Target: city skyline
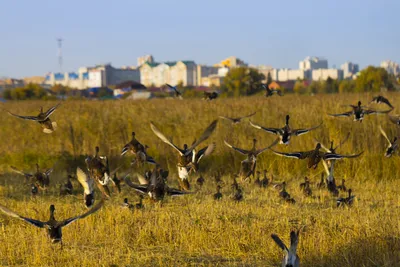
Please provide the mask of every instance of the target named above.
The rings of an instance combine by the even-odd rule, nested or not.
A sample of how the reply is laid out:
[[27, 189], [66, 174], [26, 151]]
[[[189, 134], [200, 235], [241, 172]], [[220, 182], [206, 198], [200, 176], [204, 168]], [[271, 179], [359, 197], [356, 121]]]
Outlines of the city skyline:
[[251, 65], [270, 65], [275, 68], [298, 68], [298, 62], [308, 56], [318, 56], [328, 59], [329, 66], [338, 68], [346, 61], [358, 63], [361, 69], [369, 65], [379, 66], [383, 60], [400, 61], [396, 46], [400, 39], [395, 33], [400, 24], [396, 17], [400, 2], [386, 0], [380, 3], [372, 1], [353, 1], [349, 3], [341, 0], [333, 3], [316, 3], [312, 1], [297, 2], [292, 0], [283, 5], [272, 1], [247, 1], [245, 6], [235, 1], [204, 1], [194, 3], [192, 7], [185, 5], [186, 1], [171, 1], [167, 3], [160, 1], [149, 3], [132, 3], [128, 1], [118, 1], [110, 6], [106, 2], [94, 1], [81, 2], [73, 0], [67, 4], [21, 1], [17, 4], [12, 2], [0, 3], [0, 9], [5, 10], [0, 18], [0, 24], [8, 26], [0, 31], [3, 40], [0, 44], [0, 76], [14, 77], [18, 78], [60, 71], [58, 59], [56, 38], [63, 38], [63, 71], [74, 71], [80, 67], [111, 62], [115, 66], [136, 65], [136, 58], [146, 54], [157, 55], [157, 61], [193, 60], [198, 64], [213, 65], [222, 59], [234, 55]]

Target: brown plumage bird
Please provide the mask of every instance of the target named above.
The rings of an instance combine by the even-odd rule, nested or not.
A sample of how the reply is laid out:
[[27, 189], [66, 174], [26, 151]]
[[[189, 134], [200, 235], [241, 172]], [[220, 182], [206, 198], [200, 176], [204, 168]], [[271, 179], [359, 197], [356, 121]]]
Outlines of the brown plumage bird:
[[371, 102], [369, 103], [385, 104], [389, 106], [389, 107], [393, 109], [394, 108], [391, 104], [388, 99], [380, 95], [379, 95], [375, 97], [374, 96]]
[[232, 118], [233, 117], [218, 116], [221, 118], [229, 121], [233, 123], [233, 124], [237, 124], [241, 122], [243, 119], [251, 117], [255, 115], [257, 113], [255, 112], [254, 112], [250, 114], [245, 116], [240, 117], [236, 117]]

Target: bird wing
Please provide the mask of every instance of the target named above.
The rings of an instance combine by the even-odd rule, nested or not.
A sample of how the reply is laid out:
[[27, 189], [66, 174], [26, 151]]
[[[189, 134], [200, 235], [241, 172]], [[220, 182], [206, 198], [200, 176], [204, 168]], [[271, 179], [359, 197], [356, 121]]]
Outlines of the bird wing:
[[142, 185], [148, 185], [149, 182], [145, 178], [144, 176], [138, 173], [136, 175], [141, 186]]
[[183, 150], [182, 150], [175, 145], [164, 136], [157, 128], [153, 123], [154, 122], [150, 122], [150, 126], [154, 134], [158, 137], [164, 142], [168, 144], [176, 150], [181, 156], [184, 155]]
[[275, 234], [271, 234], [271, 237], [279, 247], [283, 250], [288, 252], [289, 250], [281, 239]]
[[334, 160], [346, 158], [354, 158], [358, 157], [362, 154], [364, 153], [362, 152], [357, 154], [351, 155], [342, 155], [334, 153], [325, 153], [323, 157], [325, 161], [326, 160]]
[[22, 171], [19, 170], [13, 166], [10, 166], [10, 167], [13, 171], [17, 173], [25, 176], [30, 178], [31, 177], [34, 175], [27, 173], [26, 173]]
[[232, 118], [223, 116], [219, 116], [220, 118], [228, 120], [233, 122], [235, 120]]
[[70, 218], [67, 219], [59, 223], [59, 226], [62, 227], [66, 226], [71, 223], [79, 219], [82, 219], [88, 216], [97, 211], [101, 208], [104, 203], [104, 202], [103, 198], [101, 201], [88, 211], [87, 212], [77, 216]]
[[352, 115], [353, 113], [353, 111], [349, 111], [344, 113], [338, 114], [330, 114], [328, 113], [329, 116], [336, 117], [348, 117]]
[[170, 196], [179, 196], [187, 194], [191, 194], [193, 192], [183, 191], [173, 188], [167, 188], [167, 192], [166, 193]]
[[282, 129], [274, 128], [269, 128], [265, 127], [255, 124], [250, 121], [250, 125], [254, 127], [255, 128], [260, 129], [273, 134], [279, 135], [281, 130]]
[[323, 123], [321, 122], [320, 124], [314, 127], [306, 129], [296, 129], [292, 131], [294, 135], [299, 136], [303, 134], [305, 134], [312, 130], [313, 130], [321, 126]]
[[296, 252], [299, 240], [299, 231], [297, 231], [297, 234], [295, 231], [291, 231], [290, 235], [290, 239], [291, 241], [289, 251], [295, 255], [296, 255]]
[[388, 141], [389, 145], [391, 145], [391, 142], [384, 130], [383, 130], [381, 126], [379, 126], [380, 131], [383, 136], [384, 136], [387, 141]]
[[19, 115], [12, 113], [9, 111], [8, 112], [9, 114], [16, 117], [27, 120], [39, 121], [39, 118], [36, 116], [25, 116]]
[[45, 116], [43, 120], [45, 120], [49, 117], [50, 117], [51, 114], [56, 110], [59, 105], [61, 105], [61, 103], [58, 103], [58, 104], [52, 107], [48, 110], [45, 112]]
[[218, 120], [214, 120], [205, 130], [202, 134], [194, 144], [192, 144], [190, 148], [186, 151], [185, 156], [189, 155], [194, 148], [204, 141], [208, 139], [211, 134], [212, 134], [215, 129], [217, 125]]
[[292, 158], [301, 159], [305, 159], [309, 157], [314, 151], [315, 150], [304, 152], [299, 152], [285, 153], [276, 151], [271, 149], [272, 152], [276, 154], [282, 156]]
[[383, 97], [381, 98], [383, 103], [387, 104], [389, 107], [394, 108], [391, 104], [389, 100], [386, 98]]
[[7, 215], [13, 217], [18, 218], [37, 227], [42, 228], [44, 228], [46, 224], [47, 223], [37, 220], [36, 220], [29, 218], [21, 216], [14, 212], [10, 210], [5, 207], [0, 205], [0, 211], [1, 211]]
[[77, 178], [80, 183], [84, 189], [84, 193], [87, 195], [92, 193], [93, 191], [93, 180], [83, 171], [78, 167], [77, 170]]
[[380, 111], [369, 109], [363, 109], [363, 113], [366, 115], [375, 114], [386, 114], [392, 111], [392, 109], [384, 111]]
[[147, 194], [148, 189], [148, 185], [139, 185], [132, 183], [128, 177], [125, 177], [124, 180], [127, 185], [132, 188], [138, 192], [142, 194]]
[[205, 147], [198, 152], [195, 161], [196, 159], [197, 163], [202, 159], [202, 157], [208, 156], [209, 155], [215, 150], [216, 144], [214, 143], [210, 144], [209, 146]]
[[49, 168], [51, 169], [46, 170], [44, 174], [47, 176], [48, 176], [53, 172], [53, 168]]
[[262, 149], [257, 150], [255, 153], [256, 157], [257, 156], [263, 152], [269, 149], [274, 146], [279, 142], [279, 138], [277, 138], [274, 142], [267, 147]]
[[226, 145], [231, 148], [240, 153], [244, 155], [246, 155], [250, 153], [250, 151], [238, 148], [231, 145], [224, 140], [225, 145]]

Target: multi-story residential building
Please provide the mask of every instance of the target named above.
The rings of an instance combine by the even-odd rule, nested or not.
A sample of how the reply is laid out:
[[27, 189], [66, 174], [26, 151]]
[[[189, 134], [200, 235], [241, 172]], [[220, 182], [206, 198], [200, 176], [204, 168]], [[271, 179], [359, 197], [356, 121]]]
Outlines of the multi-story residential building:
[[341, 65], [341, 69], [343, 72], [343, 78], [346, 79], [351, 79], [355, 74], [359, 72], [359, 65], [351, 62], [345, 62], [345, 63]]
[[342, 80], [343, 78], [343, 70], [337, 69], [315, 69], [317, 70], [312, 70], [312, 80], [327, 80], [329, 76], [331, 79], [335, 79]]
[[43, 84], [45, 81], [45, 77], [43, 76], [33, 76], [31, 77], [27, 77], [23, 78], [24, 83], [27, 84], [31, 83], [34, 84]]
[[262, 82], [266, 82], [269, 74], [270, 75], [271, 75], [272, 80], [273, 78], [273, 72], [274, 70], [272, 66], [260, 65], [258, 66], [249, 66], [256, 69], [257, 69], [258, 72], [264, 74], [265, 78], [266, 79]]
[[325, 59], [317, 57], [306, 57], [304, 60], [299, 62], [299, 69], [302, 70], [306, 70], [323, 69], [327, 69], [328, 67], [328, 61]]
[[167, 83], [173, 85], [181, 83], [185, 86], [197, 86], [197, 66], [194, 61], [173, 61], [175, 62], [153, 63], [146, 62], [139, 68], [140, 70], [141, 78], [140, 82], [146, 86], [161, 86]]
[[115, 68], [108, 64], [104, 65], [100, 65], [93, 67], [82, 67], [78, 69], [78, 72], [58, 73], [49, 73], [46, 77], [45, 84], [51, 85], [59, 84], [73, 88], [81, 89], [85, 89], [89, 87], [103, 87], [120, 83], [129, 80], [140, 82], [140, 72], [138, 69], [130, 68]]
[[399, 64], [390, 60], [386, 60], [381, 62], [380, 66], [386, 70], [389, 74], [398, 75], [400, 74], [400, 69]]
[[208, 77], [211, 75], [218, 75], [219, 68], [217, 67], [201, 65], [197, 65], [197, 86], [209, 86], [209, 81]]
[[278, 81], [283, 81], [281, 82], [287, 81], [298, 80], [296, 79], [305, 80], [310, 79], [310, 71], [299, 69], [275, 69], [271, 72], [271, 76], [273, 80]]
[[230, 57], [229, 57], [216, 64], [214, 64], [214, 67], [230, 67], [228, 68], [243, 66], [247, 66], [247, 65], [244, 61], [237, 58], [237, 57], [232, 56]]
[[141, 57], [140, 56], [137, 60], [138, 67], [139, 66], [140, 66], [144, 64], [146, 62], [150, 63], [154, 63], [155, 62], [153, 56], [151, 55], [146, 55]]

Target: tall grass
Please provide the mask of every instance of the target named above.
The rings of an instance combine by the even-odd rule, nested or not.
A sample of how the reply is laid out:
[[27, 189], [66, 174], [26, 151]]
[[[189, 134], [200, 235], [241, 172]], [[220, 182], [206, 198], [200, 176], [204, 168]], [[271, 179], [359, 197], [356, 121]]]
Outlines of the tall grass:
[[[215, 132], [201, 147], [214, 141], [217, 145], [216, 152], [202, 162], [202, 173], [207, 181], [201, 189], [195, 184], [196, 174], [192, 178], [194, 194], [179, 198], [169, 198], [161, 205], [145, 201], [146, 209], [132, 212], [120, 208], [124, 196], [134, 202], [138, 199], [131, 189], [124, 187], [121, 194], [113, 192], [111, 200], [97, 213], [73, 224], [64, 229], [64, 250], [50, 244], [43, 229], [37, 229], [18, 220], [0, 215], [0, 265], [41, 266], [241, 266], [278, 266], [282, 253], [269, 236], [277, 232], [288, 244], [290, 229], [306, 225], [301, 235], [298, 253], [304, 266], [397, 266], [400, 261], [400, 190], [398, 156], [389, 159], [382, 157], [387, 144], [377, 128], [381, 124], [390, 137], [398, 133], [396, 126], [390, 123], [386, 115], [368, 115], [362, 123], [353, 122], [351, 118], [331, 118], [325, 114], [350, 110], [342, 104], [354, 104], [359, 100], [366, 104], [372, 95], [338, 95], [294, 96], [263, 98], [218, 99], [212, 102], [198, 100], [98, 101], [65, 101], [52, 116], [60, 127], [51, 135], [44, 134], [37, 123], [21, 120], [4, 113], [0, 116], [0, 168], [3, 173], [0, 179], [0, 203], [24, 215], [43, 220], [48, 218], [48, 206], [53, 202], [56, 206], [56, 216], [61, 219], [83, 212], [82, 189], [75, 183], [75, 196], [59, 197], [57, 185], [65, 180], [66, 172], [74, 170], [76, 165], [83, 166], [83, 156], [94, 153], [95, 146], [99, 145], [102, 153], [110, 156], [112, 168], [123, 164], [128, 167], [131, 156], [120, 157], [119, 152], [134, 130], [140, 142], [150, 146], [148, 153], [170, 171], [169, 184], [176, 187], [176, 154], [173, 149], [159, 140], [150, 130], [149, 121], [153, 121], [161, 131], [179, 146], [192, 143], [212, 120], [221, 115], [235, 117], [257, 112], [251, 120], [263, 126], [283, 127], [285, 114], [290, 114], [292, 128], [307, 128], [323, 122], [323, 127], [302, 136], [293, 138], [289, 146], [276, 146], [279, 151], [298, 151], [314, 149], [316, 138], [328, 146], [331, 139], [337, 142], [351, 132], [350, 140], [337, 152], [345, 154], [365, 151], [361, 158], [345, 160], [337, 164], [335, 172], [337, 180], [344, 178], [357, 197], [353, 207], [340, 209], [335, 208], [335, 199], [326, 192], [317, 190], [314, 186], [323, 170], [322, 165], [316, 170], [308, 170], [304, 161], [279, 157], [267, 151], [258, 158], [258, 170], [266, 169], [279, 181], [287, 180], [288, 192], [298, 201], [294, 206], [279, 201], [277, 190], [271, 189], [262, 190], [250, 184], [244, 184], [244, 201], [238, 204], [230, 200], [230, 174], [238, 172], [242, 156], [223, 145], [224, 139], [236, 146], [247, 149], [251, 147], [253, 138], [259, 140], [259, 147], [266, 147], [275, 140], [274, 136], [251, 127], [246, 120], [235, 126], [221, 119]], [[29, 194], [29, 187], [22, 184], [23, 177], [10, 173], [9, 165], [33, 172], [36, 161], [44, 168], [55, 167], [50, 190], [32, 199]], [[42, 104], [46, 109], [57, 102], [32, 101], [1, 104], [3, 108], [18, 114], [35, 115]], [[224, 173], [223, 201], [215, 202], [212, 198], [215, 188], [213, 174], [217, 171]], [[315, 198], [304, 198], [298, 186], [306, 174], [312, 181]], [[396, 94], [387, 94], [393, 105], [400, 107], [400, 97]], [[376, 106], [383, 111], [386, 106]]]

